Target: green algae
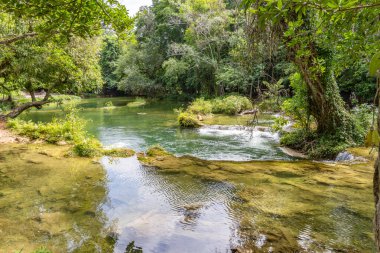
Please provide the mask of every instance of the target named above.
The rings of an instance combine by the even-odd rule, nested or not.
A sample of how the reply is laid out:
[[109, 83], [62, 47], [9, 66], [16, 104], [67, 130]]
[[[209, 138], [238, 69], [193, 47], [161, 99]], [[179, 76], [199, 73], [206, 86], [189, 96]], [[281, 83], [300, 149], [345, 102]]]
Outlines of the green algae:
[[[235, 193], [238, 199], [232, 206], [231, 210], [235, 213], [239, 220], [239, 227], [238, 232], [243, 242], [241, 248], [242, 252], [254, 249], [260, 252], [274, 251], [279, 252], [320, 252], [329, 250], [343, 252], [373, 252], [372, 218], [374, 213], [372, 194], [372, 173], [373, 161], [365, 163], [350, 164], [314, 162], [305, 160], [292, 162], [274, 161], [233, 162], [225, 161], [205, 161], [190, 156], [176, 157], [169, 155], [152, 155], [144, 157], [140, 154], [139, 160], [149, 166], [156, 167], [161, 173], [180, 174], [187, 174], [195, 178], [233, 183], [235, 187]], [[364, 150], [358, 149], [364, 154]]]
[[30, 252], [43, 246], [53, 252], [94, 252], [101, 249], [105, 252], [111, 252], [114, 245], [107, 243], [106, 236], [110, 228], [106, 226], [106, 219], [103, 213], [98, 208], [106, 199], [105, 172], [96, 161], [84, 158], [64, 157], [69, 148], [51, 145], [30, 145], [8, 145], [0, 147], [0, 154], [2, 158], [0, 162], [0, 190], [1, 194], [0, 201], [0, 252], [11, 252], [22, 249], [22, 252]]
[[[230, 115], [214, 114], [214, 115], [206, 117], [203, 118], [205, 119], [201, 122], [206, 125], [239, 125], [244, 126], [251, 125], [250, 121], [254, 120], [253, 119], [253, 115], [244, 115], [238, 116], [234, 115]], [[259, 114], [258, 117], [258, 125], [263, 126], [270, 126], [273, 122], [274, 118], [272, 115], [268, 114]]]

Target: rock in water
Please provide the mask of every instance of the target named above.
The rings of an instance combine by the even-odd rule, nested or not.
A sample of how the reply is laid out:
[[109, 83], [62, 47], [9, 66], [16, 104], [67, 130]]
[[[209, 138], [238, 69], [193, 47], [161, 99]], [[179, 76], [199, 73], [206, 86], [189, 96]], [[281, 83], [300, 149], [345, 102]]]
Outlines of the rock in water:
[[335, 160], [335, 161], [339, 162], [340, 161], [351, 161], [355, 159], [355, 157], [351, 154], [350, 153], [345, 151], [346, 152], [342, 152], [338, 154]]

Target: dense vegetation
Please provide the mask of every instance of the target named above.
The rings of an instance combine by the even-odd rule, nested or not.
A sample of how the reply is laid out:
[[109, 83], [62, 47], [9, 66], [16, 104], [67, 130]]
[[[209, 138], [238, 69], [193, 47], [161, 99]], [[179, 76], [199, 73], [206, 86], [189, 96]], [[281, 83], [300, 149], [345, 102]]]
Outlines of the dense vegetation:
[[[369, 116], [376, 111], [375, 107], [380, 65], [379, 55], [380, 45], [380, 3], [375, 0], [325, 0], [319, 1], [275, 0], [153, 0], [152, 6], [142, 8], [134, 20], [130, 18], [124, 6], [114, 0], [86, 1], [53, 0], [41, 1], [0, 0], [0, 116], [0, 120], [15, 118], [24, 111], [33, 107], [39, 109], [44, 105], [55, 101], [54, 94], [84, 95], [89, 93], [110, 95], [136, 95], [194, 100], [178, 119], [181, 126], [192, 127], [200, 125], [198, 116], [220, 113], [232, 115], [256, 107], [263, 111], [282, 112], [294, 122], [295, 131], [283, 135], [282, 144], [302, 151], [314, 158], [331, 158], [348, 147], [363, 144], [367, 131], [374, 131], [374, 120]], [[8, 125], [22, 134], [54, 143], [64, 140], [73, 142], [76, 154], [93, 157], [101, 145], [94, 140], [78, 136], [82, 128], [73, 125], [77, 119], [69, 118], [44, 125], [18, 121], [9, 121]], [[380, 209], [379, 192], [379, 163], [377, 163], [375, 178], [375, 199]], [[377, 230], [377, 244], [380, 245], [380, 234]], [[380, 210], [376, 222], [380, 226]], [[371, 72], [368, 67], [372, 58]]]

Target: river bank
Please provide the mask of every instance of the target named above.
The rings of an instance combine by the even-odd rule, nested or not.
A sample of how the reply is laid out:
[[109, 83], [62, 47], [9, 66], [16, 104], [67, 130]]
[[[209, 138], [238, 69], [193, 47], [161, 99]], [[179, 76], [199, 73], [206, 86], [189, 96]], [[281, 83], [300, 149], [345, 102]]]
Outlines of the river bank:
[[28, 143], [29, 141], [29, 139], [21, 136], [19, 136], [13, 133], [5, 127], [5, 122], [0, 121], [0, 144], [19, 143]]
[[[140, 154], [126, 158], [82, 158], [66, 156], [69, 147], [46, 144], [0, 144], [0, 208], [5, 211], [0, 213], [1, 233], [0, 245], [8, 252], [23, 248], [26, 253], [43, 246], [56, 253], [73, 252], [94, 252], [98, 249], [108, 252], [122, 253], [132, 240], [145, 251], [168, 252], [249, 252], [373, 252], [372, 218], [373, 214], [372, 181], [374, 156], [368, 155], [369, 150], [364, 148], [350, 149], [349, 153], [367, 158], [361, 162], [317, 162], [304, 159], [295, 160], [284, 154], [278, 147], [277, 136], [272, 133], [234, 126], [206, 126], [196, 130], [179, 129], [176, 125], [176, 116], [171, 106], [162, 108], [160, 104], [148, 104], [138, 108], [117, 105], [113, 110], [96, 110], [97, 105], [103, 106], [108, 100], [85, 100], [82, 116], [92, 121], [87, 130], [108, 147], [127, 147], [135, 149]], [[40, 111], [26, 115], [28, 120], [49, 122], [53, 111]], [[159, 142], [168, 151], [152, 152], [148, 147]], [[229, 117], [216, 118], [227, 125]]]

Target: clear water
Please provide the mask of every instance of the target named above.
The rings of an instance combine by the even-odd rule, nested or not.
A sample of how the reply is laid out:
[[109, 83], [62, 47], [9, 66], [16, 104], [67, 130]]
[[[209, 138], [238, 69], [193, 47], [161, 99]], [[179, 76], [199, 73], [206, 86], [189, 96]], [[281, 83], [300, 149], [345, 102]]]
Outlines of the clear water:
[[[185, 106], [181, 104], [168, 102], [152, 102], [140, 107], [134, 108], [124, 106], [130, 101], [125, 99], [91, 99], [83, 101], [81, 105], [82, 109], [81, 115], [89, 121], [88, 128], [91, 133], [100, 139], [105, 146], [128, 147], [138, 151], [144, 151], [150, 146], [158, 144], [175, 155], [189, 155], [208, 160], [233, 160], [237, 161], [260, 160], [287, 160], [291, 159], [278, 148], [278, 138], [277, 134], [259, 131], [237, 126], [206, 126], [199, 129], [180, 129], [177, 125], [174, 109]], [[25, 117], [37, 121], [48, 121], [55, 113], [59, 115], [59, 111], [46, 110], [38, 112], [33, 112]], [[231, 117], [223, 123], [237, 124], [246, 122], [249, 118], [243, 117], [237, 121], [235, 117]], [[112, 109], [99, 109], [108, 101], [112, 101], [116, 108]]]
[[228, 204], [233, 198], [233, 186], [229, 184], [220, 182], [203, 181], [187, 175], [165, 175], [158, 173], [156, 169], [141, 166], [136, 157], [121, 159], [116, 162], [110, 163], [109, 159], [104, 158], [102, 163], [107, 169], [109, 184], [109, 204], [104, 207], [105, 212], [111, 221], [117, 221], [116, 230], [119, 235], [115, 248], [115, 252], [124, 253], [125, 249], [132, 239], [136, 245], [142, 247], [145, 252], [190, 252], [226, 252], [231, 248], [230, 241], [233, 237], [233, 227], [236, 227], [236, 222], [230, 214]]
[[[123, 253], [131, 240], [145, 252], [187, 252], [191, 253], [226, 252], [239, 248], [244, 252], [374, 252], [372, 237], [372, 220], [373, 210], [371, 188], [372, 164], [345, 165], [325, 164], [303, 161], [294, 162], [277, 148], [277, 135], [230, 125], [247, 120], [228, 117], [216, 119], [218, 126], [205, 127], [195, 130], [181, 130], [176, 125], [176, 115], [172, 110], [182, 105], [158, 102], [135, 108], [124, 106], [131, 100], [121, 99], [112, 99], [116, 109], [102, 109], [107, 99], [83, 100], [81, 114], [90, 121], [88, 130], [102, 141], [104, 145], [125, 146], [141, 151], [157, 143], [177, 155], [192, 155], [206, 160], [188, 158], [172, 158], [164, 161], [161, 169], [144, 166], [134, 157], [122, 159], [103, 158], [100, 165], [84, 163], [80, 160], [64, 159], [44, 153], [49, 147], [38, 147], [36, 152], [32, 147], [0, 147], [0, 247], [8, 252], [23, 248], [27, 251], [44, 245], [55, 252], [110, 252]], [[42, 111], [30, 113], [24, 117], [38, 121], [48, 121], [60, 111], [49, 107]], [[269, 118], [262, 118], [261, 122], [268, 122]], [[97, 170], [95, 166], [101, 166], [105, 170]], [[109, 235], [116, 240], [110, 242]]]

